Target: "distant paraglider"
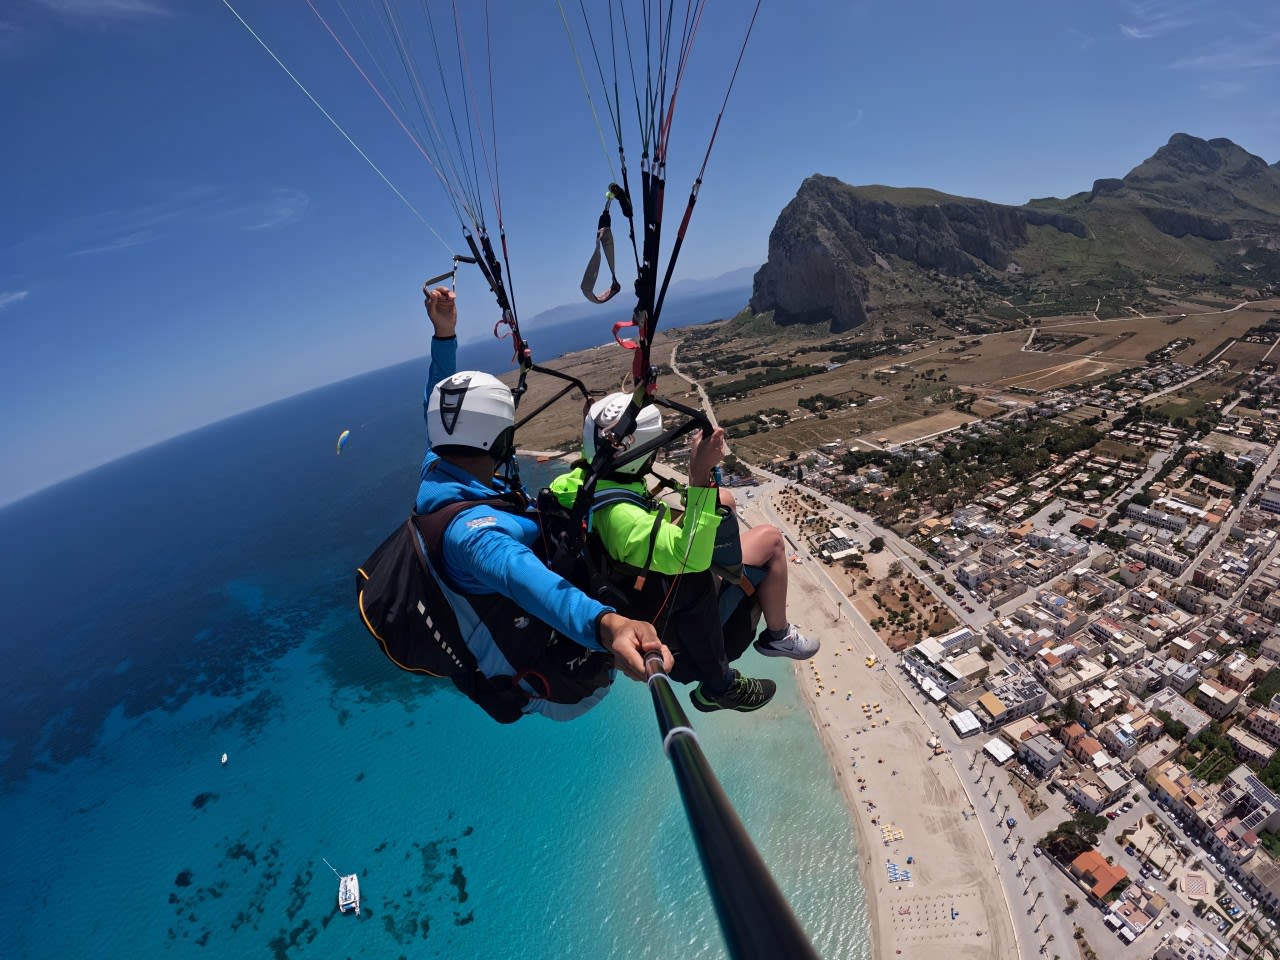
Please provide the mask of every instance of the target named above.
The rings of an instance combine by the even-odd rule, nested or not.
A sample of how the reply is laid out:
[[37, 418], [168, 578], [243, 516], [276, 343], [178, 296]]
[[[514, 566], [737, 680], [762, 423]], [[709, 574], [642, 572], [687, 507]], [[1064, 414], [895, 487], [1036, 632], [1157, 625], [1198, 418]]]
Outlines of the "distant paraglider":
[[342, 431], [337, 440], [336, 447], [336, 454], [341, 455], [348, 442], [350, 435], [350, 430], [348, 429]]

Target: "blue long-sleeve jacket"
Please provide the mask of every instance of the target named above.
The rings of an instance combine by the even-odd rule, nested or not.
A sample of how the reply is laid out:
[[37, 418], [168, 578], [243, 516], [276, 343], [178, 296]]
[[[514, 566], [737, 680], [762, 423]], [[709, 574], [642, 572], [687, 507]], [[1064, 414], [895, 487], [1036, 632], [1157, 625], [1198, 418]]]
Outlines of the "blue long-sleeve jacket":
[[[530, 548], [540, 536], [535, 518], [479, 504], [460, 513], [447, 528], [441, 544], [442, 577], [456, 593], [472, 597], [495, 593], [507, 596], [527, 612], [585, 648], [598, 652], [603, 649], [597, 637], [598, 618], [614, 610], [581, 592], [545, 566]], [[442, 459], [428, 447], [422, 465], [415, 509], [421, 514], [461, 500], [477, 500], [494, 496], [495, 489]], [[456, 338], [433, 338], [430, 368], [423, 401], [425, 419], [432, 386], [456, 372]], [[486, 675], [512, 673], [482, 623], [467, 642]]]

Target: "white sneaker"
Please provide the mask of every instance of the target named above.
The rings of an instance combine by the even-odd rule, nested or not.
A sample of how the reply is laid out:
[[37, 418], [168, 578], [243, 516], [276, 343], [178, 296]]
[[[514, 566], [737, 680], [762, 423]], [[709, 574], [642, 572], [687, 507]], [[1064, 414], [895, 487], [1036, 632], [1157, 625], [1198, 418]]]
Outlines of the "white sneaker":
[[800, 633], [794, 624], [788, 624], [787, 631], [781, 639], [769, 641], [765, 632], [754, 643], [755, 649], [765, 656], [786, 657], [797, 660], [805, 660], [814, 656], [820, 648], [820, 642], [816, 639], [811, 639]]

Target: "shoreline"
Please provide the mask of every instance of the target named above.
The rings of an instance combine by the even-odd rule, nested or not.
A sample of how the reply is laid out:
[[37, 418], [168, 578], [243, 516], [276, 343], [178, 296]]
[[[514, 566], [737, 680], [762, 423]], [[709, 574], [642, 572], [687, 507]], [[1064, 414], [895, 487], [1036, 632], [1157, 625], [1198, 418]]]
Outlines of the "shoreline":
[[[990, 847], [956, 766], [966, 757], [934, 752], [929, 744], [932, 732], [913, 701], [899, 688], [894, 665], [879, 660], [869, 669], [865, 658], [881, 650], [872, 646], [845, 595], [837, 612], [840, 575], [829, 576], [815, 559], [789, 565], [788, 613], [802, 631], [818, 638], [823, 646], [812, 660], [792, 664], [797, 683], [841, 791], [854, 829], [868, 918], [871, 957], [934, 960], [939, 947], [963, 958], [1019, 958], [1019, 950], [995, 852]], [[775, 523], [798, 544], [799, 533], [764, 509], [758, 500], [740, 506], [750, 523]]]

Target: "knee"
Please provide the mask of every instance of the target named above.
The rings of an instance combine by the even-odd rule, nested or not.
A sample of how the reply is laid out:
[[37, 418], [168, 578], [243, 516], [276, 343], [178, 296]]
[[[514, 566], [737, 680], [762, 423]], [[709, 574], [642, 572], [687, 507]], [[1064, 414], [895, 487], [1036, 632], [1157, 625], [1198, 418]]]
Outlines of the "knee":
[[750, 565], [773, 568], [780, 562], [785, 563], [785, 544], [781, 533], [776, 527], [761, 524], [743, 532], [741, 538], [744, 561]]
[[725, 488], [719, 488], [718, 493], [718, 501], [720, 505], [732, 511], [736, 509], [736, 500], [731, 491]]

